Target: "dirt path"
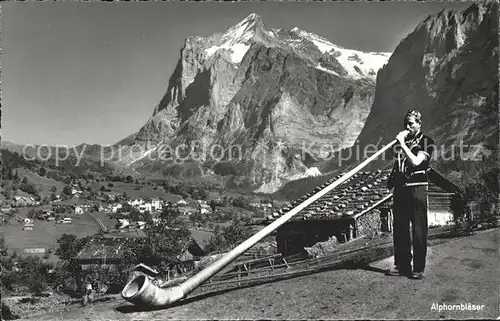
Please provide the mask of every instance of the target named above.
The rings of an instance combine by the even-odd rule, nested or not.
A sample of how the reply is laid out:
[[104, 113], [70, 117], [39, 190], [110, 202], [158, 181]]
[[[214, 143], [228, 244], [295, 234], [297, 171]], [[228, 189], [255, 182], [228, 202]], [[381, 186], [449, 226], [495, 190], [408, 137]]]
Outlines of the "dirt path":
[[[35, 317], [29, 320], [129, 320], [230, 319], [349, 319], [353, 318], [386, 319], [412, 318], [417, 319], [434, 319], [495, 318], [499, 317], [499, 229], [476, 233], [472, 236], [429, 247], [428, 265], [425, 280], [413, 280], [403, 277], [390, 277], [383, 274], [384, 270], [392, 265], [392, 257], [363, 267], [334, 270], [261, 285], [214, 294], [202, 297], [189, 298], [170, 308], [152, 311], [141, 311], [120, 299], [107, 303], [85, 308], [75, 308], [66, 312]], [[481, 311], [439, 311], [433, 308], [433, 304], [469, 304], [485, 305]]]

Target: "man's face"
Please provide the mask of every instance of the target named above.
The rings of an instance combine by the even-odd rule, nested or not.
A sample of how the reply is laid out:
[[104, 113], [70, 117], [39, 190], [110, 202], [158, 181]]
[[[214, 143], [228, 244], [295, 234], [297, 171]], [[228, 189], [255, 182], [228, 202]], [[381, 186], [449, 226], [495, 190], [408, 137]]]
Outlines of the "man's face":
[[405, 120], [404, 125], [406, 130], [407, 129], [410, 133], [410, 135], [414, 135], [418, 133], [420, 131], [421, 125], [419, 122], [418, 123], [414, 117], [407, 117]]

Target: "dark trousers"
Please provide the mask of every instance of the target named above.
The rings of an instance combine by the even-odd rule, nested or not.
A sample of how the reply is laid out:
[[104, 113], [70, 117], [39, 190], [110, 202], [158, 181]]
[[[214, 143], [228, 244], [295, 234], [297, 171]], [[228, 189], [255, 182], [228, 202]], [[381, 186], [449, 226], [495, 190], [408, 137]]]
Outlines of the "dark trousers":
[[[428, 208], [427, 193], [427, 186], [413, 186], [411, 187], [398, 187], [394, 188], [393, 201], [394, 216], [393, 225], [394, 253], [395, 259], [395, 265], [402, 269], [410, 267], [412, 258], [411, 249], [411, 245], [413, 245], [413, 270], [417, 272], [423, 272], [425, 268], [427, 248], [428, 222], [427, 213]], [[411, 239], [409, 226], [412, 222], [412, 237]]]

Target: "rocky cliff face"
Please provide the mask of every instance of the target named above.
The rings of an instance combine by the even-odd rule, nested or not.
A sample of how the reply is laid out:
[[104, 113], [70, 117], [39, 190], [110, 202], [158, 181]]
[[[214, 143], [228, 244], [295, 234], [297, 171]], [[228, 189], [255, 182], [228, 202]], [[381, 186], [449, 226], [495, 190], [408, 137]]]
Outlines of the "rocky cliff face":
[[[361, 144], [373, 142], [379, 137], [373, 135], [378, 127], [380, 134], [386, 140], [392, 138], [400, 127], [405, 111], [410, 108], [421, 110], [424, 119], [423, 128], [440, 145], [458, 144], [460, 140], [470, 144], [483, 144], [491, 146], [492, 140], [498, 139], [498, 4], [480, 5], [475, 4], [464, 11], [444, 11], [427, 19], [418, 26], [414, 32], [401, 42], [386, 66], [382, 68], [377, 79], [376, 98], [367, 123], [359, 138]], [[384, 122], [388, 114], [395, 115]]]
[[[408, 109], [417, 109], [423, 113], [423, 131], [433, 138], [437, 144], [436, 157], [438, 166], [450, 161], [455, 151], [455, 159], [459, 157], [459, 147], [463, 146], [463, 159], [472, 159], [480, 146], [479, 156], [485, 157], [496, 153], [498, 142], [498, 18], [498, 4], [473, 4], [467, 10], [459, 11], [444, 10], [438, 14], [430, 16], [417, 26], [415, 30], [400, 42], [387, 64], [378, 72], [375, 99], [365, 125], [358, 138], [360, 151], [369, 144], [376, 144], [380, 147], [391, 141], [402, 128], [404, 115]], [[336, 167], [336, 162], [323, 163], [322, 172], [329, 171]], [[380, 166], [381, 162], [375, 162], [372, 167]], [[350, 153], [345, 151], [344, 156]]]
[[[291, 178], [303, 176], [308, 169], [307, 160], [313, 154], [327, 154], [352, 145], [362, 129], [374, 99], [375, 75], [389, 57], [389, 53], [365, 53], [336, 46], [320, 36], [295, 28], [291, 30], [267, 29], [259, 16], [252, 14], [223, 34], [215, 34], [207, 38], [193, 37], [187, 38], [178, 63], [172, 75], [165, 95], [155, 108], [152, 118], [140, 129], [135, 138], [136, 143], [150, 143], [151, 148], [146, 152], [151, 156], [165, 155], [165, 147], [170, 150], [170, 156], [176, 157], [175, 147], [185, 157], [210, 166], [215, 173], [224, 174], [228, 171], [236, 176], [245, 176], [260, 192], [272, 192]], [[146, 157], [130, 163], [135, 167], [144, 169], [158, 167], [149, 160], [156, 157]]]

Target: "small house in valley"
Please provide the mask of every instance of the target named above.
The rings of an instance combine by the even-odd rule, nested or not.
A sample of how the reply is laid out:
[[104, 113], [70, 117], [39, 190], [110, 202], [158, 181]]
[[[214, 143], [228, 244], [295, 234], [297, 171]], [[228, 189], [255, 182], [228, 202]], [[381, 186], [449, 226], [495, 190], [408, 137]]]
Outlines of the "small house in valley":
[[130, 274], [129, 275], [129, 280], [130, 280], [142, 275], [147, 277], [148, 279], [153, 280], [157, 279], [159, 276], [159, 272], [155, 269], [148, 266], [142, 263], [140, 263], [130, 268], [132, 269], [129, 269]]
[[133, 240], [133, 238], [115, 237], [107, 237], [97, 236], [89, 239], [83, 249], [77, 254], [77, 259], [83, 270], [95, 265], [115, 265], [120, 262], [123, 257], [124, 252]]
[[74, 209], [74, 214], [79, 215], [83, 214], [84, 211], [82, 207], [80, 206], [75, 206]]

